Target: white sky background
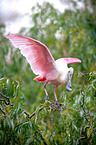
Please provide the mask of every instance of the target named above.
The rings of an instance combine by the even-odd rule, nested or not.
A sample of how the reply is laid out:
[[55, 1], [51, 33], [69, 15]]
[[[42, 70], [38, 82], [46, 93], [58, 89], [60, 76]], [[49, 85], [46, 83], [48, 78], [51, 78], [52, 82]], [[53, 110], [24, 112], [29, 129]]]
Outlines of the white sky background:
[[[43, 3], [44, 2], [48, 2], [50, 3], [57, 9], [61, 12], [65, 12], [64, 11], [67, 7], [68, 9], [68, 5], [63, 4], [58, 0], [0, 0], [1, 4], [0, 2], [0, 8], [2, 13], [1, 17], [2, 16], [4, 23], [5, 21], [6, 27], [6, 34], [9, 33], [18, 33], [20, 29], [20, 28], [24, 27], [28, 27], [27, 28], [32, 26], [32, 24], [30, 24], [30, 17], [27, 15], [25, 15], [26, 13], [31, 14], [31, 8], [37, 4], [37, 1], [41, 6]], [[82, 7], [82, 5], [83, 4], [79, 3], [79, 7]]]
[[54, 7], [58, 9], [59, 7], [60, 9], [60, 11], [63, 12], [64, 10], [64, 5], [61, 4], [59, 0], [20, 0], [17, 2], [14, 1], [13, 8], [14, 6], [18, 7], [18, 12], [20, 12], [21, 16], [22, 17], [20, 17], [14, 21], [12, 22], [7, 22], [6, 25], [7, 23], [6, 33], [10, 32], [13, 33], [17, 33], [20, 29], [22, 27], [30, 27], [31, 23], [30, 25], [30, 17], [27, 17], [29, 16], [24, 14], [28, 13], [31, 14], [31, 8], [37, 4], [37, 1], [41, 6], [43, 3], [44, 2], [51, 2], [49, 3], [53, 4]]

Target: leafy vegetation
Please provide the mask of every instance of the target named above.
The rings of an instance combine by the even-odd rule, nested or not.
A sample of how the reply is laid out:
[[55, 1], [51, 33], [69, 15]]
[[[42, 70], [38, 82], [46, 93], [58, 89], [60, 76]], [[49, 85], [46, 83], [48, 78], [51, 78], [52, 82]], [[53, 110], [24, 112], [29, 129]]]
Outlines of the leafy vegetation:
[[45, 101], [45, 95], [42, 83], [38, 83], [32, 80], [35, 76], [32, 72], [30, 67], [26, 60], [20, 53], [18, 49], [13, 48], [9, 41], [4, 37], [5, 27], [4, 25], [0, 25], [0, 90], [0, 144], [18, 144], [22, 145], [29, 144], [43, 144], [48, 145], [46, 144], [62, 145], [60, 144], [69, 145], [75, 144], [78, 145], [89, 144], [94, 145], [96, 136], [96, 127], [95, 123], [96, 115], [95, 111], [96, 97], [96, 35], [96, 15], [93, 10], [92, 14], [86, 7], [83, 11], [76, 9], [75, 11], [67, 10], [63, 13], [61, 13], [48, 3], [44, 3], [42, 6], [38, 4], [37, 7], [33, 7], [31, 16], [33, 25], [30, 29], [22, 28], [19, 34], [28, 36], [36, 39], [42, 42], [47, 45], [55, 59], [62, 57], [76, 57], [82, 60], [82, 64], [74, 64], [70, 65], [74, 68], [74, 75], [72, 81], [72, 92], [67, 92], [64, 86], [60, 86], [57, 91], [57, 95], [59, 103], [59, 105], [55, 103], [53, 92], [55, 86], [46, 86], [49, 94], [50, 101]]

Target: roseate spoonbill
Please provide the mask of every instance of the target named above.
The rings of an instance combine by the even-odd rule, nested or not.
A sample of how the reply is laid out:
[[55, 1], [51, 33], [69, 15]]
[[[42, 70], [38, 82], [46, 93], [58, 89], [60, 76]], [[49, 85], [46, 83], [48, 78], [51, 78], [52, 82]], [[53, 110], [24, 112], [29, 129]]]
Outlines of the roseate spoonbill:
[[44, 82], [44, 86], [43, 87], [46, 94], [47, 100], [49, 100], [49, 97], [46, 88], [45, 89], [46, 84], [52, 84], [56, 86], [55, 91], [54, 89], [54, 94], [56, 102], [57, 102], [56, 91], [58, 86], [62, 84], [62, 85], [66, 85], [67, 90], [71, 91], [71, 80], [73, 72], [73, 68], [71, 66], [69, 69], [67, 65], [71, 63], [81, 63], [81, 60], [76, 58], [60, 58], [55, 61], [46, 45], [34, 39], [18, 35], [14, 34], [11, 34], [8, 36], [5, 37], [7, 38], [11, 41], [13, 45], [21, 50], [21, 54], [26, 57], [27, 60], [30, 65], [33, 72], [37, 75], [33, 80], [36, 80], [38, 82]]

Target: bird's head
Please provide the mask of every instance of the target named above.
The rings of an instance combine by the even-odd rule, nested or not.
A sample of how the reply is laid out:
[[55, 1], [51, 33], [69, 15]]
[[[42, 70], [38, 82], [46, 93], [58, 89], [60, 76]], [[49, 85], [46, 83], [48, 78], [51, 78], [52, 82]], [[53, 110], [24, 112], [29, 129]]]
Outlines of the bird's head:
[[68, 67], [68, 72], [69, 76], [71, 74], [73, 74], [74, 69], [71, 67], [69, 69]]

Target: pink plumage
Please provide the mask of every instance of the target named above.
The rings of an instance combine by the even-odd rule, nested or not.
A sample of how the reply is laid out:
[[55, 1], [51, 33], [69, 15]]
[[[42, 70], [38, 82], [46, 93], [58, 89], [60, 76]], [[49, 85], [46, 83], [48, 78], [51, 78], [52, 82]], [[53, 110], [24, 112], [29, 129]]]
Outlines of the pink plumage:
[[[81, 60], [76, 58], [61, 58], [55, 61], [49, 50], [46, 45], [34, 39], [18, 35], [14, 34], [10, 34], [9, 36], [6, 36], [12, 43], [15, 47], [17, 47], [21, 50], [21, 54], [26, 57], [26, 58], [30, 65], [33, 72], [37, 75], [40, 75], [36, 77], [35, 76], [34, 80], [44, 82], [44, 88], [47, 98], [48, 99], [49, 99], [48, 94], [45, 88], [46, 83], [56, 85], [56, 89], [55, 90], [54, 93], [56, 101], [57, 101], [56, 92], [58, 85], [62, 84], [64, 85], [68, 83], [70, 77], [69, 76], [69, 72], [73, 73], [73, 70], [67, 67], [67, 64], [72, 63], [81, 63]], [[64, 70], [65, 68], [65, 72]]]

